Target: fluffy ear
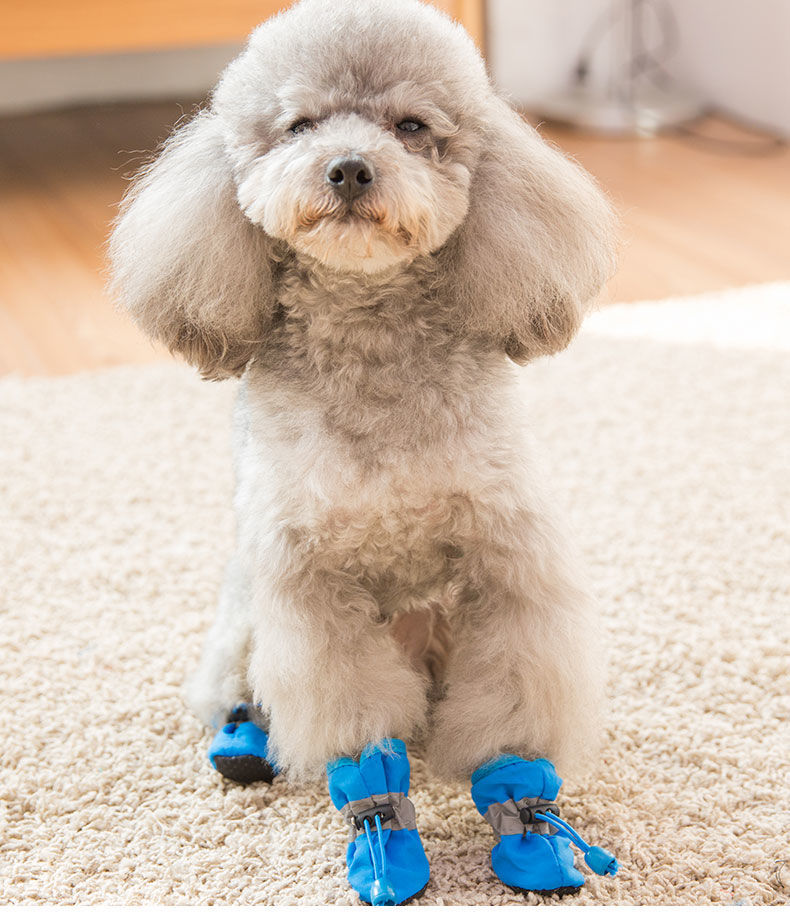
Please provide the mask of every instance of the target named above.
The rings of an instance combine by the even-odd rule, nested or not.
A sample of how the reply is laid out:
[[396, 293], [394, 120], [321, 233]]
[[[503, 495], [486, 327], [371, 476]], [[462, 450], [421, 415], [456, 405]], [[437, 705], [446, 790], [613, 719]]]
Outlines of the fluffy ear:
[[211, 112], [202, 112], [171, 137], [156, 160], [138, 175], [126, 195], [109, 246], [112, 274], [111, 291], [147, 333], [198, 367], [205, 378], [218, 379], [240, 374], [264, 337], [272, 321], [273, 299], [270, 239], [258, 228], [249, 222], [239, 207], [218, 121]]
[[464, 222], [442, 251], [448, 296], [467, 330], [497, 339], [513, 360], [522, 363], [540, 355], [554, 353], [567, 345], [580, 325], [586, 305], [614, 270], [614, 215], [605, 198], [588, 174], [546, 143], [505, 101], [495, 97], [491, 103], [481, 159], [472, 178], [470, 206]]

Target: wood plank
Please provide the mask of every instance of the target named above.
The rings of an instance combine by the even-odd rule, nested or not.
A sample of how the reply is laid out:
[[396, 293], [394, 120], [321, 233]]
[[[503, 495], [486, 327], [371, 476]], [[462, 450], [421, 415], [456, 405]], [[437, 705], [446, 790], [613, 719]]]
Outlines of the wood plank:
[[[97, 0], [6, 0], [0, 32], [0, 58], [44, 57], [181, 48], [243, 41], [254, 27], [275, 13], [292, 5], [288, 0], [143, 0], [126, 3]], [[436, 0], [436, 5], [466, 25], [479, 47], [484, 48], [483, 0]]]
[[433, 4], [463, 25], [480, 49], [485, 53], [487, 49], [486, 36], [485, 0], [432, 0]]
[[126, 3], [98, 0], [12, 0], [4, 4], [3, 23], [0, 33], [0, 57], [15, 58], [151, 50], [227, 43], [243, 40], [255, 26], [279, 10], [291, 5], [287, 0], [136, 0]]

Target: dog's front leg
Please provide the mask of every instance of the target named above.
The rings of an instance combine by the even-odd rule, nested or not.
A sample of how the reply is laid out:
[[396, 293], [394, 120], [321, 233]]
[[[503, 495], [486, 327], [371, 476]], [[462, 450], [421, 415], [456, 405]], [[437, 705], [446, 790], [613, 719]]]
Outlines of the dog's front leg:
[[458, 571], [464, 591], [454, 620], [454, 644], [448, 665], [446, 695], [436, 709], [430, 761], [444, 773], [471, 777], [471, 793], [477, 809], [497, 833], [491, 856], [492, 867], [503, 882], [518, 890], [558, 893], [574, 892], [585, 882], [572, 855], [571, 842], [583, 851], [587, 865], [598, 874], [616, 874], [617, 862], [610, 853], [590, 845], [557, 815], [556, 798], [562, 782], [552, 761], [567, 765], [572, 756], [591, 758], [595, 743], [601, 671], [596, 629], [590, 617], [590, 601], [568, 563], [565, 543], [543, 511], [506, 510], [492, 516], [487, 530], [485, 513], [478, 516], [484, 535], [471, 543]]
[[249, 677], [256, 697], [270, 713], [270, 755], [279, 768], [287, 769], [292, 778], [310, 778], [326, 772], [332, 801], [349, 823], [352, 836], [346, 855], [349, 882], [364, 902], [379, 905], [401, 904], [424, 890], [429, 876], [428, 863], [417, 831], [415, 809], [409, 798], [409, 765], [404, 741], [425, 719], [427, 680], [423, 672], [415, 668], [383, 619], [374, 597], [344, 570], [315, 558], [320, 555], [293, 550], [262, 575], [256, 588], [259, 613]]
[[425, 718], [427, 679], [414, 668], [382, 619], [375, 599], [348, 574], [322, 565], [309, 555], [293, 557], [261, 577], [256, 588], [257, 613], [250, 678], [255, 697], [270, 714], [270, 753], [278, 765], [295, 777], [315, 777], [324, 771], [327, 762], [342, 756], [358, 757], [365, 746], [390, 737], [408, 737]]
[[457, 579], [461, 589], [457, 611], [451, 619], [452, 650], [447, 667], [445, 696], [436, 708], [431, 743], [431, 761], [442, 774], [466, 777], [483, 762], [506, 752], [527, 758], [546, 757], [564, 765], [595, 747], [603, 666], [599, 653], [599, 637], [590, 599], [572, 565], [564, 538], [544, 511], [525, 509], [478, 512], [481, 533], [466, 546], [464, 557], [458, 561]]

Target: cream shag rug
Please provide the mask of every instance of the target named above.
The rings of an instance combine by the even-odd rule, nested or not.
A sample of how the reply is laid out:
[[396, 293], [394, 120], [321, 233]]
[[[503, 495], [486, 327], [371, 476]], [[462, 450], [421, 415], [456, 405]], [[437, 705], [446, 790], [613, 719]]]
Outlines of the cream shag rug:
[[[0, 720], [0, 902], [117, 903], [354, 904], [344, 873], [345, 824], [330, 806], [323, 784], [234, 787], [211, 770], [204, 755], [209, 737], [182, 703], [182, 682], [195, 662], [232, 539], [229, 412], [235, 386], [203, 383], [188, 369], [163, 364], [46, 380], [0, 381], [2, 524], [0, 528]], [[561, 798], [564, 814], [590, 841], [615, 850], [623, 868], [614, 880], [594, 878], [567, 904], [776, 904], [790, 901], [790, 616], [787, 593], [790, 565], [790, 283], [697, 298], [608, 309], [591, 319], [585, 332], [567, 353], [524, 370], [524, 397], [549, 461], [556, 493], [571, 515], [604, 610], [612, 654], [611, 709], [602, 760], [586, 777], [567, 778]], [[472, 806], [467, 787], [436, 784], [415, 759], [412, 791], [433, 876], [421, 904], [524, 904], [494, 878], [488, 862], [491, 834]]]

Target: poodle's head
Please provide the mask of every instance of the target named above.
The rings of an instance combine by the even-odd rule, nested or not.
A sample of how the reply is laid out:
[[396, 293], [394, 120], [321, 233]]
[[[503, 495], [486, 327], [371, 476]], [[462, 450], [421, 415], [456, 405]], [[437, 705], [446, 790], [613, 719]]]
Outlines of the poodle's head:
[[588, 176], [548, 146], [492, 89], [479, 53], [463, 29], [433, 8], [413, 0], [303, 0], [255, 30], [244, 52], [225, 71], [208, 108], [176, 133], [128, 192], [111, 244], [115, 290], [146, 329], [214, 377], [239, 373], [265, 337], [274, 315], [273, 251], [284, 246], [338, 272], [369, 277], [428, 254], [435, 255], [434, 287], [451, 306], [460, 327], [495, 338], [518, 361], [565, 346], [578, 324], [582, 305], [595, 293], [611, 268], [611, 224], [608, 206]]
[[339, 271], [373, 273], [439, 249], [462, 221], [469, 204], [469, 187], [480, 146], [480, 129], [489, 86], [484, 66], [470, 38], [462, 29], [423, 4], [393, 0], [328, 3], [323, 0], [307, 0], [255, 30], [245, 51], [226, 71], [213, 97], [213, 109], [222, 124], [240, 207], [249, 220], [269, 235]]

